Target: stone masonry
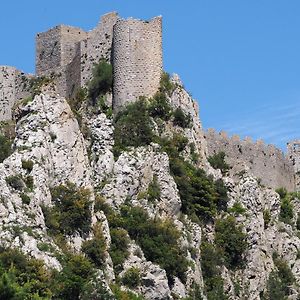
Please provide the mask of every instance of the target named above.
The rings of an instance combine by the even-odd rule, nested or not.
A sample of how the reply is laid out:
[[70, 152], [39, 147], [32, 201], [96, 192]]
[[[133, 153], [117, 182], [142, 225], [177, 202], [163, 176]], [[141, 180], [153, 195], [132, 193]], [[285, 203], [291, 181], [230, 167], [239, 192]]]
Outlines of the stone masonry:
[[[226, 154], [225, 159], [228, 164], [236, 167], [240, 165], [240, 172], [246, 166], [252, 174], [258, 178], [262, 184], [275, 189], [280, 187], [284, 187], [290, 191], [295, 191], [295, 171], [290, 159], [284, 155], [284, 153], [273, 145], [267, 145], [261, 140], [254, 142], [249, 138], [242, 140], [236, 135], [229, 137], [226, 132], [217, 132], [213, 129], [209, 129], [205, 132], [205, 136], [207, 143], [209, 157], [210, 156], [222, 151]], [[292, 156], [295, 161], [299, 163], [295, 165], [300, 171], [300, 151], [298, 148], [298, 152], [294, 151]]]
[[140, 96], [144, 96], [149, 97], [153, 96], [158, 89], [162, 70], [162, 17], [157, 17], [148, 22], [132, 19], [125, 20], [119, 19], [114, 27], [113, 67], [114, 75], [114, 85], [113, 89], [114, 101], [114, 108], [115, 110], [124, 106], [128, 102], [133, 101]]
[[12, 119], [12, 109], [16, 101], [24, 98], [29, 96], [30, 79], [32, 76], [25, 74], [18, 70], [14, 67], [6, 66], [0, 66], [0, 121], [8, 121]]
[[113, 103], [115, 109], [122, 107], [127, 103], [135, 100], [142, 96], [151, 96], [158, 90], [162, 67], [162, 18], [158, 17], [148, 21], [130, 19], [126, 20], [119, 18], [118, 14], [113, 12], [103, 16], [96, 28], [89, 32], [85, 32], [83, 29], [62, 25], [58, 26], [43, 33], [38, 34], [36, 40], [36, 71], [38, 76], [48, 76], [53, 73], [56, 74], [56, 82], [59, 93], [65, 97], [72, 98], [80, 86], [84, 88], [91, 78], [94, 64], [98, 63], [102, 57], [111, 62], [113, 66], [114, 82], [113, 92], [114, 96]]
[[300, 140], [296, 140], [289, 142], [287, 145], [287, 158], [289, 159], [293, 166], [295, 175], [295, 180], [296, 190], [299, 191], [300, 191]]

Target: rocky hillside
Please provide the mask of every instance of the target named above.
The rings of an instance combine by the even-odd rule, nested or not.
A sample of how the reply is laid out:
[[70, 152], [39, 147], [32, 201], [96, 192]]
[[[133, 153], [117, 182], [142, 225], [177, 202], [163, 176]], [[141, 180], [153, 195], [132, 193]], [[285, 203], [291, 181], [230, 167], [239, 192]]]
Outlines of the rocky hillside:
[[129, 105], [116, 115], [112, 113], [109, 79], [98, 66], [99, 76], [92, 80], [88, 88], [79, 91], [74, 99], [66, 100], [57, 94], [51, 79], [41, 79], [33, 82], [32, 96], [17, 103], [14, 108], [14, 122], [1, 124], [0, 147], [0, 269], [0, 299], [209, 299], [299, 299], [300, 283], [300, 217], [300, 204], [297, 193], [288, 193], [283, 189], [274, 190], [265, 187], [246, 170], [230, 176], [235, 168], [226, 164], [222, 153], [208, 158], [196, 104], [175, 75], [171, 80], [166, 73], [162, 77], [160, 89], [152, 99], [143, 98]]

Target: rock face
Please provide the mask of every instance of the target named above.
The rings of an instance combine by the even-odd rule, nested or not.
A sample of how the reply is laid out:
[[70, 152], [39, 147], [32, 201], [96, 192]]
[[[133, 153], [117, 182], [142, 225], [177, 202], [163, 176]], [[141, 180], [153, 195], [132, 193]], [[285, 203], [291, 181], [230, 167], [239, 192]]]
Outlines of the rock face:
[[[199, 224], [182, 212], [183, 201], [174, 177], [170, 169], [170, 158], [160, 145], [155, 143], [135, 148], [129, 148], [116, 159], [113, 154], [114, 138], [114, 122], [103, 113], [89, 115], [84, 113], [81, 122], [86, 126], [81, 128], [67, 101], [56, 93], [55, 88], [50, 84], [31, 100], [17, 102], [14, 109], [14, 117], [16, 121], [16, 137], [13, 144], [13, 153], [0, 164], [0, 245], [6, 247], [14, 247], [36, 258], [43, 260], [48, 267], [60, 270], [62, 266], [54, 254], [62, 251], [48, 233], [42, 206], [52, 206], [51, 188], [71, 182], [77, 186], [89, 189], [91, 193], [92, 224], [99, 224], [105, 241], [106, 251], [103, 270], [99, 270], [97, 278], [110, 290], [108, 285], [124, 277], [127, 271], [135, 268], [139, 270], [140, 277], [137, 286], [121, 287], [151, 300], [168, 299], [184, 299], [190, 295], [197, 285], [201, 294], [206, 300], [206, 289], [201, 246], [204, 241], [215, 241], [215, 221]], [[185, 137], [187, 141], [181, 155], [194, 167], [201, 167], [215, 179], [222, 179], [228, 191], [228, 209], [215, 217], [223, 220], [229, 215], [234, 215], [238, 225], [242, 225], [247, 241], [247, 251], [243, 254], [244, 266], [235, 270], [223, 265], [220, 268], [224, 291], [230, 299], [262, 299], [268, 288], [270, 274], [277, 269], [275, 254], [286, 262], [296, 280], [289, 290], [289, 299], [297, 299], [299, 291], [300, 277], [300, 262], [299, 258], [300, 242], [298, 235], [297, 222], [300, 206], [297, 194], [290, 195], [290, 203], [293, 208], [293, 215], [289, 222], [284, 223], [281, 214], [283, 201], [273, 189], [262, 186], [258, 179], [254, 177], [247, 166], [240, 164], [226, 175], [222, 175], [221, 171], [212, 169], [208, 163], [206, 143], [198, 114], [198, 108], [191, 96], [185, 91], [178, 77], [174, 76], [173, 81], [177, 86], [172, 94], [167, 97], [174, 109], [179, 108], [187, 115], [191, 115], [191, 126], [184, 128], [172, 125], [172, 121], [166, 122], [164, 136], [171, 136], [177, 133]], [[165, 269], [153, 261], [147, 260], [142, 248], [137, 241], [129, 238], [128, 255], [122, 265], [122, 270], [117, 272], [109, 253], [112, 243], [110, 219], [106, 217], [107, 211], [93, 209], [98, 204], [94, 200], [100, 197], [117, 215], [124, 204], [142, 208], [154, 220], [158, 219], [170, 221], [179, 233], [178, 243], [188, 263], [184, 280], [174, 276], [171, 282]], [[82, 242], [93, 237], [92, 233], [84, 237], [77, 235], [68, 237], [69, 245], [74, 251], [80, 251]], [[160, 195], [150, 201], [148, 195], [149, 186], [154, 183], [159, 186]], [[192, 143], [199, 159], [196, 163], [192, 161], [190, 147]], [[243, 213], [233, 210], [237, 205]], [[237, 282], [240, 288], [237, 293]]]

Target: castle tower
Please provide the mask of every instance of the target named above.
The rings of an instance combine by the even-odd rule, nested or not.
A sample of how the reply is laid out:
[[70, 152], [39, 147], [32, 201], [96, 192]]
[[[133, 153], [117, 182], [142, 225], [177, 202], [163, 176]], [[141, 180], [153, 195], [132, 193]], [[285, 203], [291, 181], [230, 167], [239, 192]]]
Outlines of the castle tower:
[[113, 95], [114, 110], [116, 111], [130, 102], [133, 102], [141, 96], [152, 97], [158, 89], [162, 71], [162, 17], [157, 17], [149, 21], [144, 21], [133, 19], [118, 19], [114, 27], [113, 38], [113, 53], [112, 55], [114, 80]]
[[295, 182], [296, 190], [299, 191], [300, 191], [300, 140], [293, 140], [295, 141], [290, 141], [287, 145], [287, 156], [288, 158], [291, 162], [294, 168], [295, 176]]

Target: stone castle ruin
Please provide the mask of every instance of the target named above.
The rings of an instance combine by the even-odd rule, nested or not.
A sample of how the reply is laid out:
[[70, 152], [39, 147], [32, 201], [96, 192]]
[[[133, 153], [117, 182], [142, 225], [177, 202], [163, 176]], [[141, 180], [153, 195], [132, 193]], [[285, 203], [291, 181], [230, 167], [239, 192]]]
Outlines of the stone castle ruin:
[[[114, 111], [118, 111], [128, 103], [136, 100], [141, 96], [152, 97], [158, 89], [163, 68], [162, 47], [162, 17], [156, 17], [148, 21], [121, 18], [114, 11], [103, 16], [97, 26], [92, 30], [87, 32], [80, 28], [63, 25], [57, 26], [45, 32], [38, 33], [36, 37], [36, 77], [53, 76], [56, 84], [58, 94], [71, 99], [79, 88], [86, 87], [91, 78], [94, 65], [103, 57], [113, 65], [113, 83], [112, 104]], [[247, 167], [252, 174], [261, 179], [262, 184], [273, 188], [284, 187], [290, 190], [300, 190], [300, 140], [289, 142], [288, 147], [288, 152], [286, 156], [273, 145], [265, 145], [262, 141], [254, 142], [248, 139], [241, 141], [236, 135], [230, 138], [224, 133], [218, 133], [213, 130], [208, 130], [205, 134], [209, 156], [224, 150], [228, 164], [238, 166]], [[29, 96], [31, 78], [35, 76], [25, 74], [13, 67], [0, 66], [0, 121], [12, 120], [12, 108], [17, 101]]]
[[239, 135], [234, 135], [230, 138], [226, 132], [217, 132], [213, 129], [209, 129], [205, 132], [205, 136], [209, 156], [216, 154], [222, 151], [226, 154], [225, 159], [230, 166], [234, 166], [236, 172], [244, 170], [245, 166], [255, 177], [259, 178], [261, 184], [275, 189], [280, 187], [284, 187], [289, 191], [299, 190], [300, 188], [299, 174], [300, 168], [300, 140], [288, 143], [288, 151], [287, 155], [273, 145], [267, 145], [261, 140], [253, 142], [251, 138], [240, 139]]

